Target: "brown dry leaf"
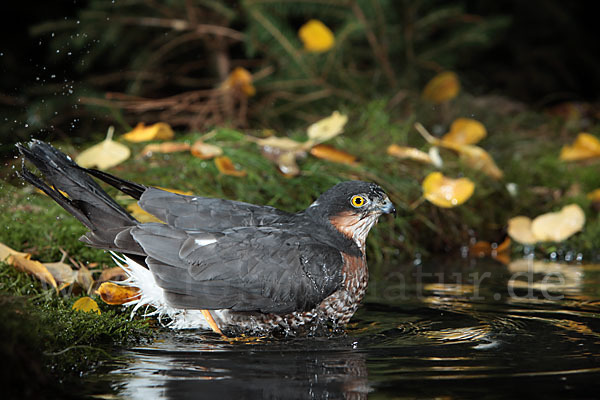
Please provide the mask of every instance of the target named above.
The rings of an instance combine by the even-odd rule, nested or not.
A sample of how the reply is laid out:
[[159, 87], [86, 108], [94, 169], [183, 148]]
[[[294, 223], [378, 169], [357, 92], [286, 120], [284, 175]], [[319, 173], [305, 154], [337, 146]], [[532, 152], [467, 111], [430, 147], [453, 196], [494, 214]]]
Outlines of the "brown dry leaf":
[[332, 31], [322, 22], [315, 19], [311, 19], [299, 28], [298, 35], [303, 44], [305, 51], [318, 53], [330, 50], [335, 45], [335, 37]]
[[531, 228], [534, 237], [539, 241], [546, 241], [561, 242], [577, 232], [581, 231], [585, 223], [585, 215], [581, 207], [576, 204], [571, 204], [564, 207], [558, 212], [547, 213], [539, 216], [532, 221]]
[[421, 96], [427, 100], [437, 104], [442, 103], [456, 97], [460, 90], [460, 83], [455, 72], [447, 71], [439, 74], [432, 78], [426, 85]]
[[7, 263], [15, 267], [20, 270], [28, 273], [35, 276], [39, 280], [48, 284], [57, 289], [57, 284], [53, 276], [43, 264], [38, 261], [32, 260], [17, 254], [11, 254], [7, 259]]
[[106, 139], [99, 143], [85, 150], [78, 155], [74, 160], [82, 167], [87, 168], [96, 167], [100, 169], [107, 169], [117, 165], [129, 158], [131, 153], [130, 149], [126, 146], [112, 140], [114, 128], [110, 126]]
[[219, 156], [214, 159], [216, 165], [219, 171], [224, 174], [227, 175], [239, 177], [244, 177], [248, 173], [244, 170], [238, 170], [233, 163], [229, 157], [225, 156]]
[[165, 223], [162, 221], [153, 215], [147, 212], [140, 207], [137, 202], [135, 202], [130, 204], [126, 207], [127, 211], [137, 220], [142, 223], [154, 222]]
[[112, 268], [104, 269], [101, 274], [97, 281], [100, 283], [108, 281], [121, 281], [127, 279], [127, 275], [122, 268], [117, 266]]
[[0, 261], [6, 261], [10, 255], [16, 255], [22, 257], [26, 259], [30, 259], [31, 258], [31, 254], [22, 252], [19, 252], [7, 246], [2, 243], [0, 243]]
[[94, 283], [93, 277], [91, 273], [85, 266], [81, 266], [79, 270], [77, 271], [75, 281], [86, 293], [90, 293]]
[[221, 156], [223, 154], [223, 150], [218, 146], [210, 144], [205, 143], [199, 139], [192, 145], [191, 150], [191, 154], [196, 157], [205, 160], [211, 159], [215, 157]]
[[222, 83], [221, 88], [229, 90], [233, 89], [240, 91], [249, 97], [255, 95], [256, 91], [255, 87], [253, 85], [253, 81], [251, 73], [243, 67], [236, 67], [229, 75], [227, 79]]
[[424, 180], [422, 184], [425, 199], [440, 207], [449, 208], [462, 204], [470, 198], [474, 191], [475, 184], [467, 178], [452, 179], [444, 176], [441, 172], [431, 172]]
[[113, 305], [121, 305], [130, 301], [135, 300], [140, 298], [141, 292], [137, 287], [128, 286], [115, 284], [110, 282], [103, 282], [100, 286], [96, 292], [96, 294], [100, 295], [103, 301], [108, 304]]
[[450, 125], [450, 131], [441, 138], [441, 141], [464, 145], [469, 145], [477, 143], [487, 135], [487, 131], [484, 125], [480, 122], [476, 120], [468, 118], [458, 118]]
[[341, 150], [340, 150], [328, 145], [320, 144], [315, 146], [310, 150], [310, 154], [318, 158], [333, 162], [345, 164], [350, 165], [357, 165], [356, 159], [357, 160], [356, 156], [350, 154]]
[[490, 256], [500, 262], [507, 265], [510, 260], [510, 252], [511, 240], [507, 237], [503, 242], [499, 244], [495, 243], [493, 244], [489, 242], [485, 241], [479, 241], [475, 243], [469, 247], [469, 254], [474, 257], [479, 257]]
[[136, 127], [131, 131], [123, 135], [122, 138], [130, 142], [136, 142], [134, 143], [156, 140], [171, 140], [174, 136], [174, 132], [168, 123], [159, 122], [148, 126], [143, 123], [138, 123]]
[[591, 134], [583, 132], [584, 133], [579, 133], [575, 140], [571, 146], [565, 145], [561, 150], [559, 158], [563, 161], [575, 161], [600, 157], [600, 140]]
[[518, 216], [512, 218], [508, 220], [508, 235], [514, 240], [520, 243], [525, 244], [531, 245], [536, 243], [537, 241], [531, 229], [531, 225], [532, 221], [529, 217], [523, 216]]
[[86, 312], [94, 312], [100, 315], [101, 313], [98, 305], [92, 298], [88, 297], [83, 297], [74, 302], [74, 303], [72, 307], [73, 310], [76, 310]]
[[387, 151], [388, 154], [401, 159], [408, 159], [429, 164], [433, 164], [433, 160], [429, 154], [422, 151], [413, 147], [401, 146], [394, 144], [388, 146]]
[[344, 127], [347, 122], [348, 118], [347, 116], [336, 111], [334, 111], [331, 115], [314, 123], [308, 127], [307, 132], [309, 140], [312, 144], [316, 144], [324, 142], [337, 136], [343, 132]]
[[187, 143], [177, 142], [164, 142], [162, 143], [152, 143], [145, 146], [139, 154], [143, 157], [148, 157], [155, 153], [169, 153], [189, 151], [191, 146]]

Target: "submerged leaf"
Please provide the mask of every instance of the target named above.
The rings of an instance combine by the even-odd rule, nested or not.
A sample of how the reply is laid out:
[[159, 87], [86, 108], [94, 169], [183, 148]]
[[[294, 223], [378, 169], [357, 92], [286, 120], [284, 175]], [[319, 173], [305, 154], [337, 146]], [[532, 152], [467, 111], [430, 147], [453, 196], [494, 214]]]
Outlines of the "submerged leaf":
[[72, 309], [74, 310], [86, 312], [94, 312], [100, 315], [101, 313], [98, 305], [92, 298], [88, 297], [83, 297], [74, 302]]
[[487, 133], [485, 126], [480, 122], [476, 120], [468, 118], [458, 118], [450, 125], [450, 131], [441, 138], [442, 141], [465, 145], [475, 144], [485, 137]]
[[347, 116], [336, 111], [334, 111], [331, 115], [314, 123], [308, 127], [307, 132], [309, 139], [315, 144], [321, 143], [331, 139], [337, 136], [343, 132], [344, 127], [347, 122], [348, 118]]
[[174, 136], [174, 132], [168, 123], [160, 122], [147, 126], [143, 123], [139, 123], [133, 130], [123, 135], [122, 138], [130, 142], [142, 142], [154, 140], [171, 140]]
[[426, 85], [422, 94], [423, 98], [437, 104], [442, 103], [456, 97], [460, 90], [460, 85], [457, 74], [451, 71], [447, 71], [439, 74], [432, 78]]
[[329, 50], [335, 45], [335, 38], [331, 30], [324, 24], [320, 20], [312, 19], [299, 28], [298, 35], [304, 46], [304, 49], [310, 52], [324, 52]]
[[221, 87], [225, 89], [232, 89], [239, 90], [247, 96], [252, 96], [256, 94], [256, 90], [252, 82], [253, 81], [251, 73], [243, 67], [236, 67], [229, 75], [223, 83]]
[[560, 153], [560, 160], [565, 161], [575, 161], [600, 157], [600, 140], [591, 134], [583, 132], [585, 133], [579, 133], [577, 137], [571, 146], [567, 145], [563, 146]]
[[227, 175], [239, 177], [244, 177], [248, 173], [244, 170], [238, 170], [233, 163], [229, 157], [225, 156], [219, 156], [214, 159], [216, 165], [219, 171], [224, 174]]
[[422, 151], [413, 147], [401, 146], [394, 144], [388, 146], [387, 151], [388, 154], [401, 159], [408, 159], [429, 164], [433, 164], [433, 161], [429, 154]]
[[211, 159], [215, 157], [223, 155], [223, 150], [218, 146], [210, 144], [205, 143], [199, 139], [192, 145], [191, 150], [191, 154], [196, 157], [204, 160]]
[[350, 165], [356, 165], [356, 157], [348, 153], [328, 145], [319, 144], [315, 146], [310, 150], [310, 154], [318, 158], [333, 162], [345, 164]]
[[473, 195], [475, 184], [467, 178], [452, 179], [444, 176], [441, 172], [431, 172], [425, 179], [422, 184], [425, 199], [440, 207], [448, 208], [460, 205], [467, 201]]
[[109, 128], [109, 131], [105, 140], [85, 150], [78, 155], [75, 160], [81, 167], [87, 168], [96, 167], [100, 169], [107, 169], [117, 165], [129, 158], [131, 153], [129, 148], [125, 145], [116, 142], [112, 140], [112, 134], [113, 130]]
[[141, 291], [136, 287], [121, 285], [109, 282], [103, 282], [100, 286], [96, 292], [96, 294], [100, 295], [103, 301], [108, 304], [113, 305], [120, 305], [140, 298]]

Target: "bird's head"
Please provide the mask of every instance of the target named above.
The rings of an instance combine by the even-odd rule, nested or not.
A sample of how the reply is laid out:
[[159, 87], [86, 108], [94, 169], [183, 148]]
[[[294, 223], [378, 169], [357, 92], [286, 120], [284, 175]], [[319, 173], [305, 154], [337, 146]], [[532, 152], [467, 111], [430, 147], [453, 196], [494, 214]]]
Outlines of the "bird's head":
[[334, 186], [321, 195], [316, 201], [312, 203], [306, 211], [310, 214], [328, 222], [338, 231], [347, 238], [353, 240], [359, 248], [363, 251], [368, 232], [382, 214], [396, 213], [394, 206], [381, 187], [374, 183], [359, 181], [345, 181]]

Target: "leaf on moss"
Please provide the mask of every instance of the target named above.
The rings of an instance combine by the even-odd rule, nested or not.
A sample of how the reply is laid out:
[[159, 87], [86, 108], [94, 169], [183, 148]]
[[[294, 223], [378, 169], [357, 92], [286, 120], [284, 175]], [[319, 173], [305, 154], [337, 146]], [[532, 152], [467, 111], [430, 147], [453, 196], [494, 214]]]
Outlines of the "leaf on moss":
[[470, 198], [474, 191], [475, 184], [467, 178], [452, 179], [444, 176], [441, 172], [431, 172], [424, 180], [422, 184], [424, 198], [437, 206], [447, 208], [454, 207], [462, 204]]
[[121, 281], [127, 279], [127, 275], [122, 268], [117, 266], [117, 267], [108, 268], [103, 270], [99, 277], [97, 281], [100, 283], [108, 281]]
[[457, 96], [460, 90], [460, 82], [455, 72], [447, 71], [439, 74], [432, 78], [426, 85], [423, 91], [422, 96], [424, 99], [437, 104], [445, 102], [452, 99]]
[[91, 298], [86, 296], [87, 297], [82, 297], [76, 301], [74, 303], [72, 307], [73, 310], [81, 311], [90, 313], [90, 312], [94, 313], [101, 314], [98, 304]]
[[318, 53], [330, 50], [335, 45], [335, 37], [332, 31], [324, 24], [320, 20], [312, 19], [299, 28], [298, 35], [303, 44], [304, 48], [306, 51]]
[[600, 140], [591, 134], [583, 132], [584, 133], [579, 133], [572, 145], [566, 145], [562, 147], [559, 158], [563, 161], [576, 161], [600, 157]]
[[256, 91], [255, 87], [253, 85], [253, 81], [251, 73], [243, 67], [236, 67], [229, 75], [226, 79], [221, 86], [224, 89], [231, 90], [235, 90], [239, 91], [249, 97], [255, 95]]
[[576, 233], [582, 230], [585, 223], [585, 215], [581, 207], [576, 204], [571, 204], [564, 207], [559, 212], [552, 212], [540, 215], [533, 220], [524, 216], [518, 216], [510, 219], [508, 231], [510, 237], [519, 242], [525, 244], [533, 244], [546, 241], [555, 242], [562, 242]]
[[136, 127], [131, 131], [122, 135], [122, 138], [130, 142], [136, 142], [134, 143], [156, 140], [170, 140], [174, 138], [174, 132], [168, 123], [159, 122], [148, 126], [143, 123], [138, 123]]
[[87, 168], [96, 167], [100, 169], [107, 169], [117, 165], [128, 159], [131, 153], [130, 149], [125, 145], [116, 142], [112, 140], [112, 137], [114, 129], [110, 126], [106, 139], [99, 143], [85, 150], [78, 155], [75, 160], [81, 167]]
[[96, 292], [96, 294], [100, 295], [104, 302], [110, 305], [121, 305], [131, 301], [139, 299], [141, 294], [140, 290], [136, 287], [121, 285], [109, 282], [103, 282], [100, 286]]
[[66, 287], [70, 285], [75, 281], [76, 273], [70, 266], [62, 261], [51, 263], [44, 263], [44, 265], [54, 278], [57, 283], [61, 283], [61, 290]]
[[387, 151], [388, 154], [400, 159], [408, 159], [428, 164], [433, 164], [432, 159], [429, 154], [422, 151], [413, 147], [401, 146], [394, 144], [388, 146]]
[[303, 142], [299, 142], [289, 138], [283, 137], [269, 136], [271, 137], [257, 139], [253, 139], [257, 144], [263, 148], [263, 150], [270, 151], [269, 147], [270, 148], [285, 151], [301, 151], [305, 149], [310, 147], [313, 143]]
[[31, 258], [31, 254], [22, 252], [19, 252], [9, 247], [2, 243], [0, 243], [0, 261], [7, 261], [8, 257], [12, 255], [16, 255], [22, 257], [26, 259], [30, 259]]
[[469, 145], [477, 143], [487, 135], [487, 131], [484, 125], [480, 122], [476, 120], [468, 118], [458, 118], [451, 124], [449, 132], [444, 135], [441, 139], [441, 141], [464, 145]]
[[308, 127], [307, 132], [310, 141], [314, 144], [322, 143], [335, 137], [342, 133], [345, 125], [348, 119], [346, 115], [342, 114], [335, 110], [331, 115], [312, 124]]
[[144, 157], [148, 157], [155, 153], [167, 153], [184, 152], [190, 150], [190, 146], [188, 143], [176, 142], [165, 142], [161, 143], [152, 143], [145, 146], [139, 154]]
[[244, 170], [238, 170], [233, 163], [229, 157], [225, 156], [219, 156], [214, 159], [215, 164], [220, 172], [225, 175], [228, 175], [238, 177], [243, 177], [248, 173]]
[[206, 143], [200, 140], [198, 140], [192, 145], [191, 150], [191, 154], [195, 157], [205, 160], [211, 159], [215, 157], [221, 156], [223, 154], [223, 150], [218, 146]]
[[322, 159], [333, 162], [345, 164], [350, 165], [357, 165], [356, 159], [357, 160], [356, 156], [328, 145], [320, 144], [311, 148], [310, 154], [317, 158]]
[[93, 276], [89, 270], [85, 266], [81, 266], [77, 271], [75, 280], [78, 285], [88, 294], [91, 292], [94, 282]]
[[50, 285], [57, 290], [57, 285], [56, 281], [52, 275], [44, 265], [38, 261], [32, 260], [17, 254], [11, 254], [7, 259], [7, 263], [15, 267], [20, 270], [28, 273], [35, 276], [37, 279]]

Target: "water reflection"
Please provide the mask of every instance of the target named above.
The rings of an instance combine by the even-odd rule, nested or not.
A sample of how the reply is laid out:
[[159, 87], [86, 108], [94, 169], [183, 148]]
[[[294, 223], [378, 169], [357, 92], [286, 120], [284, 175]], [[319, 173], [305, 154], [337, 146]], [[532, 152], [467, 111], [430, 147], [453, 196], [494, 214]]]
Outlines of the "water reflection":
[[600, 385], [600, 284], [600, 267], [545, 263], [521, 260], [508, 265], [470, 261], [457, 264], [435, 263], [419, 267], [399, 266], [386, 277], [373, 282], [367, 302], [362, 306], [344, 335], [331, 337], [283, 339], [257, 343], [226, 343], [212, 335], [195, 332], [165, 332], [160, 342], [127, 351], [127, 362], [103, 378], [111, 381], [117, 395], [127, 398], [272, 398], [276, 399], [323, 398], [473, 397], [482, 398], [513, 397], [588, 397], [590, 388]]

